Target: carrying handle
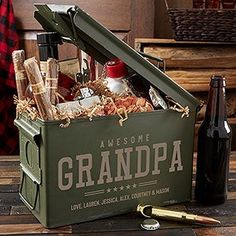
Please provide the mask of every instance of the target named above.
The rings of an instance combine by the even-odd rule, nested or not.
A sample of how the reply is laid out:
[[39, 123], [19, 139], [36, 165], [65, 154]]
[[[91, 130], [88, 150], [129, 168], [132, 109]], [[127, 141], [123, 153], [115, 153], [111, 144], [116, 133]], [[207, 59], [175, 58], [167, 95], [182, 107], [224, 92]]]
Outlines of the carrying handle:
[[[86, 46], [83, 41], [78, 35], [76, 31], [76, 29], [73, 19], [75, 14], [75, 10], [77, 9], [74, 9], [73, 7], [69, 9], [68, 10], [67, 12], [70, 18], [72, 30], [73, 36], [73, 42], [71, 43], [79, 42], [79, 48], [84, 51], [86, 50]], [[71, 41], [71, 39], [68, 40]]]
[[36, 185], [36, 190], [34, 198], [33, 204], [29, 203], [27, 199], [23, 196], [22, 191], [24, 180], [26, 174], [23, 170], [22, 173], [22, 178], [20, 186], [19, 191], [20, 198], [23, 202], [30, 210], [34, 210], [36, 205], [38, 194], [39, 190], [39, 186], [36, 182], [32, 182]]

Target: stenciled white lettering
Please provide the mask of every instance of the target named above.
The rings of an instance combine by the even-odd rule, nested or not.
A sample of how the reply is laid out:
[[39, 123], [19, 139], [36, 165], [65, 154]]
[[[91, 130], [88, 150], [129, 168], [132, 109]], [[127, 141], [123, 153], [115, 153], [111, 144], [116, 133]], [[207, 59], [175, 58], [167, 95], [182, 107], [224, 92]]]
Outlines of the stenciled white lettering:
[[[150, 168], [150, 150], [148, 146], [139, 146], [135, 148], [138, 153], [137, 162], [137, 173], [135, 174], [135, 178], [140, 178], [148, 175]], [[143, 166], [142, 165], [142, 157], [145, 158], [145, 166]], [[145, 155], [142, 155], [142, 153], [145, 153]], [[143, 167], [143, 171], [142, 168], [142, 166]]]
[[101, 153], [102, 159], [101, 163], [100, 174], [99, 178], [97, 182], [99, 184], [103, 184], [104, 182], [104, 177], [106, 177], [106, 183], [110, 183], [113, 182], [113, 179], [111, 175], [111, 171], [110, 167], [109, 156], [110, 152], [108, 151]]
[[154, 162], [154, 170], [152, 172], [153, 175], [158, 175], [160, 174], [159, 163], [160, 162], [165, 161], [167, 158], [167, 144], [165, 143], [157, 143], [159, 144], [154, 144], [153, 147], [155, 151]]
[[[79, 155], [78, 154], [74, 160], [70, 157], [62, 157], [58, 162], [58, 188], [62, 191], [70, 190], [74, 183], [76, 188], [82, 188], [88, 186], [92, 186], [96, 184], [102, 185], [103, 184], [128, 180], [135, 178], [141, 178], [150, 175], [160, 175], [161, 171], [164, 167], [171, 173], [178, 171], [183, 171], [184, 167], [182, 163], [181, 148], [181, 140], [176, 140], [170, 145], [164, 142], [160, 143], [156, 143], [151, 146], [149, 145], [142, 145], [134, 147], [121, 148], [110, 151], [101, 151], [101, 157], [96, 156], [96, 161], [94, 164], [94, 156], [90, 153]], [[136, 139], [141, 142], [150, 138], [146, 136], [146, 138], [137, 136]], [[116, 145], [120, 142], [119, 138], [114, 144], [113, 141], [109, 141], [109, 145]], [[99, 146], [106, 146], [102, 141]], [[129, 140], [130, 143], [132, 139], [133, 135]], [[166, 154], [171, 153], [170, 157]], [[77, 181], [74, 180], [77, 175]], [[97, 171], [93, 171], [96, 167]], [[132, 166], [136, 168], [131, 168]]]
[[177, 165], [177, 171], [182, 171], [183, 169], [183, 167], [181, 159], [181, 153], [180, 149], [181, 141], [179, 140], [174, 142], [173, 141], [174, 148], [172, 158], [171, 167], [169, 168], [169, 172], [175, 172], [176, 168], [175, 169], [175, 165]]
[[[64, 167], [67, 163], [68, 169], [72, 169], [72, 159], [69, 157], [63, 157], [65, 158], [61, 158], [58, 163], [58, 185], [59, 189], [63, 191], [68, 190], [72, 187], [73, 181], [73, 176], [71, 172], [63, 174], [63, 165]], [[62, 180], [67, 180], [67, 184], [62, 183], [65, 182]], [[63, 177], [64, 175], [64, 179]]]
[[118, 138], [107, 139], [101, 140], [100, 144], [100, 148], [102, 149], [105, 148], [118, 147], [123, 145], [128, 146], [126, 145], [137, 144], [144, 144], [150, 142], [150, 134], [142, 134], [138, 135], [129, 137], [116, 137]]
[[[94, 185], [94, 181], [93, 181], [91, 176], [92, 162], [92, 155], [90, 154], [85, 154], [83, 155], [78, 155], [77, 154], [76, 159], [78, 162], [78, 179], [78, 183], [76, 183], [76, 188], [81, 188], [85, 186], [90, 186]], [[83, 173], [85, 172], [87, 178], [87, 182], [84, 182], [83, 179]], [[87, 165], [83, 163], [86, 162], [87, 162]]]
[[[129, 147], [130, 148], [125, 148], [124, 151], [126, 155], [126, 158], [125, 157], [123, 154], [123, 149], [121, 149], [115, 150], [115, 154], [117, 155], [117, 176], [115, 178], [115, 182], [116, 182], [124, 180], [132, 179], [132, 175], [130, 173], [130, 154], [133, 150], [133, 148]], [[122, 169], [124, 173], [124, 175], [122, 175], [122, 174]], [[126, 159], [126, 161], [124, 160]]]

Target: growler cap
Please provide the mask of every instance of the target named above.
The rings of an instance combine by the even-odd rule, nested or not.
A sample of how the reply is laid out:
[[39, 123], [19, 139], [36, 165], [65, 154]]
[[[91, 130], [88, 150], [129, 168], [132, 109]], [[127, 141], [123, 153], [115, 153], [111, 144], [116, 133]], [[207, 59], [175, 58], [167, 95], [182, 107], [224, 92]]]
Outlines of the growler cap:
[[127, 68], [125, 63], [119, 59], [114, 59], [107, 62], [106, 70], [107, 76], [108, 77], [112, 78], [116, 79], [114, 78], [119, 78], [127, 76], [128, 73]]
[[145, 220], [141, 223], [141, 227], [146, 230], [151, 231], [156, 230], [160, 228], [160, 225], [158, 221], [154, 219], [147, 219]]
[[211, 78], [210, 86], [213, 87], [225, 87], [226, 85], [226, 81], [224, 77], [220, 75], [213, 75]]
[[55, 32], [45, 32], [43, 33], [38, 33], [37, 36], [37, 43], [40, 44], [61, 44], [62, 42], [59, 34]]

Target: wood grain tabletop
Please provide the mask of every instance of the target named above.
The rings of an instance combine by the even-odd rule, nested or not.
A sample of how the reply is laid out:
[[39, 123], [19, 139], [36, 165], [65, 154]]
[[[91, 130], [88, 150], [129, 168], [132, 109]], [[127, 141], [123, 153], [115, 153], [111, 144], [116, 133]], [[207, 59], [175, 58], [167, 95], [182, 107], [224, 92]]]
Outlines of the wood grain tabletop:
[[[200, 226], [168, 221], [159, 221], [161, 226], [159, 230], [146, 232], [140, 225], [143, 222], [144, 218], [134, 213], [127, 214], [89, 222], [71, 225], [53, 229], [48, 229], [44, 228], [21, 201], [18, 194], [18, 189], [20, 181], [20, 162], [18, 156], [0, 156], [0, 235], [42, 235], [65, 235], [70, 234], [86, 236], [87, 235], [101, 235], [105, 236], [109, 235], [130, 236], [134, 235], [139, 236], [139, 235], [178, 236], [236, 236], [236, 152], [232, 152], [230, 160], [230, 170], [228, 191], [229, 190], [227, 203], [221, 205], [209, 207], [199, 205], [193, 201], [192, 202], [176, 205], [170, 207], [171, 209], [187, 211], [189, 213], [202, 215], [215, 218], [221, 221], [221, 225], [216, 227]], [[194, 157], [194, 173], [195, 171], [196, 160]], [[193, 187], [195, 183], [194, 181], [195, 173], [193, 179]]]

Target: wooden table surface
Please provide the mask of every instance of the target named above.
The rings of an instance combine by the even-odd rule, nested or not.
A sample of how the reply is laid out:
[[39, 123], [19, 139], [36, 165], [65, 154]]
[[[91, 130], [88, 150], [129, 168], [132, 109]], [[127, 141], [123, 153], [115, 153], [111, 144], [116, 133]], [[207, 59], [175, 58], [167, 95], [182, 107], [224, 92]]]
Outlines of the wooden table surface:
[[216, 218], [223, 223], [218, 227], [205, 227], [193, 225], [188, 225], [181, 223], [164, 221], [160, 221], [161, 226], [160, 230], [147, 232], [140, 227], [140, 223], [144, 220], [144, 218], [133, 213], [128, 214], [95, 221], [67, 226], [54, 229], [45, 229], [24, 205], [19, 198], [18, 190], [20, 179], [19, 156], [0, 156], [0, 235], [12, 234], [33, 235], [47, 234], [54, 235], [79, 234], [80, 235], [118, 235], [123, 236], [142, 235], [177, 236], [236, 236], [236, 152], [231, 152], [228, 201], [222, 205], [210, 207], [206, 207], [200, 206], [193, 202], [170, 207], [179, 210], [184, 210], [190, 213], [203, 215]]

